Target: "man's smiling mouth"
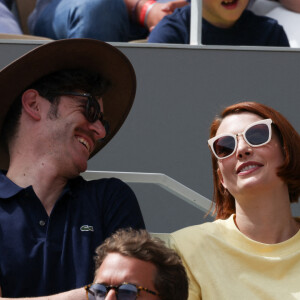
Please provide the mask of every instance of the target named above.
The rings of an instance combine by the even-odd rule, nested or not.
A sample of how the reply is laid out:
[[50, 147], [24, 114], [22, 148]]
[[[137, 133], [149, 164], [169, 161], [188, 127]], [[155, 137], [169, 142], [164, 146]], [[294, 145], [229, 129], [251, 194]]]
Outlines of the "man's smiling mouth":
[[83, 145], [84, 145], [90, 154], [91, 151], [91, 146], [89, 144], [84, 138], [80, 137], [77, 136], [77, 140]]

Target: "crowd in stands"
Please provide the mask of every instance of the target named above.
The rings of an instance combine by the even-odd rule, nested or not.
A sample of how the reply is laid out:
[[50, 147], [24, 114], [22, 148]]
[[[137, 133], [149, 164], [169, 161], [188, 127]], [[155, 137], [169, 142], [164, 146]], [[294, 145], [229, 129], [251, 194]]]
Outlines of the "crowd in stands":
[[[191, 9], [189, 0], [162, 0], [163, 2], [152, 0], [90, 0], [80, 1], [58, 0], [37, 0], [35, 7], [28, 19], [28, 26], [30, 34], [53, 39], [76, 38], [80, 37], [91, 38], [111, 42], [126, 42], [134, 40], [148, 39], [149, 43], [181, 43], [188, 44], [190, 35], [190, 15]], [[259, 0], [235, 0], [224, 2], [212, 0], [203, 0], [202, 44], [213, 45], [246, 45], [269, 46], [290, 46], [283, 28], [276, 20], [262, 16], [257, 16], [248, 10], [252, 3]], [[10, 12], [15, 0], [0, 0], [0, 33], [13, 33], [18, 34], [22, 32], [15, 13]], [[281, 0], [280, 3], [287, 9], [300, 13], [300, 2], [296, 0]]]

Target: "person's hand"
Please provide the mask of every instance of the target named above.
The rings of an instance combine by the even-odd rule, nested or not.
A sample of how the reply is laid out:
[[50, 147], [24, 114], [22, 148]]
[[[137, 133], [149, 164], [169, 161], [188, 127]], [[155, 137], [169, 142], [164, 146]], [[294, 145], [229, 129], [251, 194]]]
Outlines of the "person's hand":
[[298, 0], [279, 0], [279, 1], [283, 6], [292, 11], [300, 13], [300, 1]]
[[167, 15], [172, 14], [176, 8], [180, 8], [190, 3], [184, 0], [175, 0], [177, 1], [172, 1], [165, 3], [156, 3], [149, 12], [147, 18], [147, 26], [150, 32], [161, 20], [161, 19]]

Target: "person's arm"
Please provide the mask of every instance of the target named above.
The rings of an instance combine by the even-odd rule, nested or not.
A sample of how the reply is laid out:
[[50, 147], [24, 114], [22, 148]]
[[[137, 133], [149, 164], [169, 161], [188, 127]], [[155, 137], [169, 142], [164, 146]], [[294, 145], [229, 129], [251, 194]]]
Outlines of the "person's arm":
[[20, 300], [65, 300], [86, 300], [86, 293], [84, 289], [85, 288], [81, 288], [65, 292], [61, 293], [55, 295], [38, 297], [26, 298], [2, 298], [1, 289], [0, 287], [0, 294], [1, 300], [13, 300], [11, 299]]
[[277, 38], [277, 42], [276, 42], [275, 46], [290, 47], [289, 41], [287, 36], [283, 28], [283, 27], [280, 26], [278, 30]]
[[191, 272], [190, 267], [186, 264], [186, 260], [183, 254], [180, 250], [172, 233], [168, 236], [167, 247], [168, 247], [174, 250], [181, 258], [189, 279], [189, 293], [188, 300], [202, 300], [202, 295], [201, 288], [197, 283], [195, 279], [195, 277]]
[[159, 23], [151, 32], [148, 39], [148, 43], [168, 43], [185, 44], [189, 44], [190, 30], [190, 5], [175, 11], [172, 15], [166, 17], [161, 21]]
[[280, 3], [286, 8], [290, 10], [295, 12], [300, 13], [300, 1], [298, 0], [279, 0]]
[[187, 1], [183, 0], [175, 0], [177, 1], [172, 1], [165, 3], [156, 3], [150, 11], [147, 18], [147, 27], [148, 27], [150, 31], [167, 15], [169, 15], [173, 13], [175, 9], [180, 8], [189, 4]]
[[[172, 1], [165, 3], [156, 3], [152, 6], [147, 15], [146, 24], [147, 28], [151, 31], [162, 19], [164, 17], [167, 15], [172, 14], [176, 8], [179, 8], [184, 6], [188, 4], [189, 3], [185, 0], [174, 0], [176, 1]], [[142, 9], [144, 6], [149, 0], [124, 0], [128, 11], [129, 16], [135, 21], [139, 23], [141, 13]]]

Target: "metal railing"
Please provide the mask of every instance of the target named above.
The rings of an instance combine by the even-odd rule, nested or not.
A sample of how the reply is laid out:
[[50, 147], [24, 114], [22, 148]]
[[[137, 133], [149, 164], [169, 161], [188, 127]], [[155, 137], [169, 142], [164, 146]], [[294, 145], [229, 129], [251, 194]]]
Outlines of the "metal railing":
[[191, 0], [191, 6], [190, 35], [190, 45], [201, 45], [202, 43], [202, 0]]
[[170, 177], [164, 174], [158, 173], [151, 173], [129, 172], [93, 171], [87, 171], [81, 174], [84, 179], [88, 180], [92, 180], [96, 179], [114, 177], [120, 179], [125, 182], [130, 183], [134, 183], [155, 184], [168, 191], [183, 200], [204, 212], [208, 212], [212, 205], [212, 201], [203, 196]]

